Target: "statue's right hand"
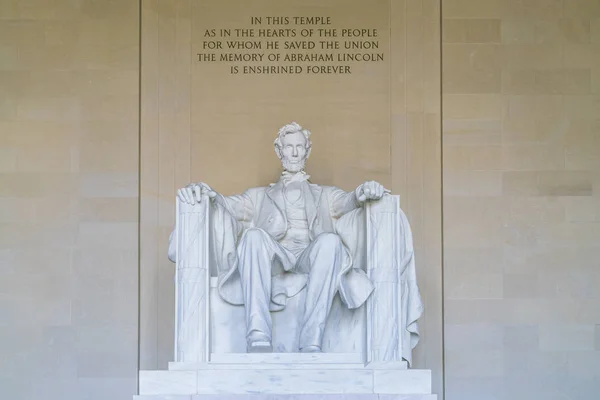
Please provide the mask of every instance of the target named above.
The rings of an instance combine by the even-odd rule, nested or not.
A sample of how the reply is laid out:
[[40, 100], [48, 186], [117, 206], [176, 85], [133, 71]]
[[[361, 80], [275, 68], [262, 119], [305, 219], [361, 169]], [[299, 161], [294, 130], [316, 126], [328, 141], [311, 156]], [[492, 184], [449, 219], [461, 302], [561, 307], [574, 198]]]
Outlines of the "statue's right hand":
[[201, 202], [204, 195], [208, 195], [209, 199], [214, 199], [216, 196], [216, 192], [208, 185], [204, 183], [200, 182], [201, 183], [194, 183], [190, 184], [183, 188], [178, 190], [177, 195], [180, 201], [193, 205], [194, 204]]

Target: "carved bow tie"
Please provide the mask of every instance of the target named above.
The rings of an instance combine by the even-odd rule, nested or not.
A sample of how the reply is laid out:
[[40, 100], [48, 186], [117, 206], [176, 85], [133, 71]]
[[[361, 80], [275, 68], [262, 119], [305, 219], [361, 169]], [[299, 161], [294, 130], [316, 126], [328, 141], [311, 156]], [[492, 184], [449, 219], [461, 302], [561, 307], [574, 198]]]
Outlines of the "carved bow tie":
[[288, 185], [289, 183], [296, 182], [302, 182], [306, 181], [311, 177], [303, 171], [301, 171], [296, 173], [292, 173], [288, 171], [283, 171], [283, 172], [280, 178], [284, 185]]

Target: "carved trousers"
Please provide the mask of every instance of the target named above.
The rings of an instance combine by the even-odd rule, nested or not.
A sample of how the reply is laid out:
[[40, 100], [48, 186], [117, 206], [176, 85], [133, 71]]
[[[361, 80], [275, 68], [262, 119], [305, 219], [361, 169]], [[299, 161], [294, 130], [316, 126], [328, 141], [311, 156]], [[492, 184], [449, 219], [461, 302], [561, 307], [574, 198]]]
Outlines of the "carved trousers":
[[[262, 229], [252, 228], [244, 233], [237, 250], [246, 315], [247, 336], [256, 331], [263, 333], [270, 339], [272, 338], [272, 323], [269, 309], [272, 288], [271, 277], [285, 271], [308, 274], [305, 305], [299, 339], [299, 349], [309, 346], [321, 346], [326, 321], [339, 285], [338, 281], [345, 251], [341, 239], [335, 233], [323, 233], [317, 236], [298, 257], [276, 241]], [[279, 260], [284, 271], [276, 270], [275, 258]]]

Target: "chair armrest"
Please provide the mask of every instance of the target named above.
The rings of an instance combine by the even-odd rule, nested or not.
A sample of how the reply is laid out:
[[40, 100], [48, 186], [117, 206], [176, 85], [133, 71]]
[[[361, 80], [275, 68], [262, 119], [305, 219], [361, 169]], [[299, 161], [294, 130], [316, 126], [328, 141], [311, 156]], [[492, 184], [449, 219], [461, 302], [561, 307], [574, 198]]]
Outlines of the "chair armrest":
[[201, 202], [193, 205], [182, 202], [178, 199], [176, 205], [176, 227], [171, 239], [170, 250], [174, 247], [174, 257], [176, 261], [176, 276], [175, 283], [176, 287], [175, 348], [175, 362], [199, 362], [206, 361], [208, 356], [209, 332], [208, 309], [209, 305], [208, 298], [210, 281], [209, 272], [209, 216], [210, 200], [205, 195]]
[[385, 195], [382, 199], [367, 204], [366, 214], [367, 222], [367, 273], [375, 288], [367, 304], [367, 362], [402, 362], [401, 352], [402, 334], [401, 323], [402, 313], [401, 306], [402, 288], [400, 283], [399, 262], [399, 245], [401, 241], [399, 237], [399, 206], [400, 198], [396, 195]]

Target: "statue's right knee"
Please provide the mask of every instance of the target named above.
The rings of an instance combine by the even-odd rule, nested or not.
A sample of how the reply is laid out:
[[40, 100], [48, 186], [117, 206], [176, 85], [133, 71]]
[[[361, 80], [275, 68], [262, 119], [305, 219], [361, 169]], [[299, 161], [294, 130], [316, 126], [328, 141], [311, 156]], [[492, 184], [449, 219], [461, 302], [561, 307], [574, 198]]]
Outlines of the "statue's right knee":
[[242, 240], [246, 242], [247, 243], [254, 243], [258, 244], [263, 242], [265, 238], [265, 233], [261, 229], [255, 228], [249, 228], [244, 234]]

